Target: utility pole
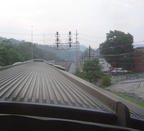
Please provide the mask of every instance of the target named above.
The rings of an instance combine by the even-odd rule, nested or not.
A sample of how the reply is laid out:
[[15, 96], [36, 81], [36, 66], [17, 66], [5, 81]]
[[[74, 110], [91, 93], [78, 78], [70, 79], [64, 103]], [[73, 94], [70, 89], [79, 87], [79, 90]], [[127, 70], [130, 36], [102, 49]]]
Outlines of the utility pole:
[[91, 49], [89, 44], [89, 60], [91, 57]]
[[78, 34], [76, 29], [76, 35], [75, 33], [76, 37], [76, 44], [78, 40]]
[[31, 40], [32, 46], [31, 44], [32, 48], [31, 46], [32, 56], [32, 61], [33, 59], [33, 26], [31, 26]]
[[45, 45], [45, 35], [43, 31], [43, 45]]
[[77, 29], [76, 31], [76, 35], [75, 33], [76, 37], [75, 47], [76, 55], [76, 64], [78, 67], [79, 63], [79, 47], [78, 36]]

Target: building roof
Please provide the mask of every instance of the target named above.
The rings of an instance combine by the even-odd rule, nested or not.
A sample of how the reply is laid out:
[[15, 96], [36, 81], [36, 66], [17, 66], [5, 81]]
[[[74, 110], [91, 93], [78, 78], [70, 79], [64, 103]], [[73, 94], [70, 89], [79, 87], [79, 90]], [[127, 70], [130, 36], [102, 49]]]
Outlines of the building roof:
[[61, 66], [55, 67], [52, 63], [52, 65], [45, 61], [41, 60], [34, 61], [30, 61], [22, 63], [15, 64], [10, 66], [0, 68], [0, 114], [15, 114], [36, 116], [47, 117], [54, 117], [67, 119], [72, 118], [70, 119], [84, 120], [116, 124], [120, 123], [120, 125], [127, 125], [127, 120], [131, 121], [132, 125], [136, 122], [138, 126], [143, 125], [138, 121], [141, 120], [144, 122], [144, 108], [135, 105], [106, 91], [94, 85], [71, 74], [63, 70], [63, 67], [60, 71]]
[[108, 108], [102, 104], [102, 103], [85, 91], [80, 88], [79, 87], [79, 86], [72, 82], [67, 78], [62, 75], [56, 68], [43, 62], [28, 62], [28, 63], [16, 66], [3, 70], [0, 71], [0, 100], [3, 101], [8, 101], [25, 102], [40, 103], [49, 104], [53, 104], [67, 106], [72, 106], [84, 108], [94, 109], [102, 111], [108, 111]]

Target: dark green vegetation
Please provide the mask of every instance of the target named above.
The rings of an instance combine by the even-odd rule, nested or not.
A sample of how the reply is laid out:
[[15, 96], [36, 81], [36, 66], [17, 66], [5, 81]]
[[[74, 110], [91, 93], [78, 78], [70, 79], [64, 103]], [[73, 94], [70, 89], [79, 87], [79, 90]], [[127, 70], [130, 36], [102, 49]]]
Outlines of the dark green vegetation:
[[126, 33], [119, 31], [115, 30], [113, 31], [109, 31], [111, 32], [107, 33], [106, 41], [100, 45], [100, 52], [104, 58], [105, 58], [108, 63], [109, 63], [114, 67], [122, 67], [126, 69], [132, 69], [134, 65], [132, 64], [134, 63], [133, 60], [133, 44], [132, 46], [133, 42], [133, 36], [130, 34], [129, 33], [125, 34]]
[[99, 60], [96, 58], [92, 58], [90, 59], [86, 59], [84, 62], [84, 63], [82, 67], [82, 73], [79, 68], [78, 70], [77, 68], [76, 74], [77, 76], [82, 78], [90, 82], [93, 82], [94, 80], [94, 82], [101, 78], [102, 74], [101, 70], [101, 66], [99, 64]]
[[82, 68], [78, 68], [76, 69], [76, 73], [75, 75], [81, 78], [93, 83], [98, 83], [96, 82], [100, 83], [98, 85], [103, 88], [111, 85], [111, 75], [103, 75], [102, 70], [101, 72], [101, 67], [99, 63], [99, 60], [96, 58], [94, 57], [90, 59], [86, 59], [84, 62], [84, 64], [80, 67]]
[[104, 75], [102, 78], [102, 85], [100, 86], [105, 87], [112, 85], [111, 84], [111, 75]]
[[[0, 66], [3, 66], [12, 64], [16, 62], [20, 62], [32, 59], [33, 56], [33, 59], [37, 59], [54, 60], [59, 61], [60, 59], [54, 54], [53, 53], [39, 48], [35, 45], [29, 42], [24, 42], [24, 41], [18, 44], [13, 44], [8, 40], [2, 40], [4, 41], [0, 42]], [[33, 54], [32, 52], [33, 49]]]
[[[69, 48], [65, 45], [62, 45], [63, 49], [56, 48], [56, 45], [42, 45], [35, 43], [34, 45], [33, 43], [34, 59], [43, 58], [41, 59], [51, 60], [62, 61], [67, 60], [65, 61], [70, 60], [72, 61], [76, 59], [76, 54], [74, 49], [74, 45], [73, 44], [71, 48]], [[23, 39], [22, 41], [16, 40], [12, 38], [8, 39], [3, 37], [0, 37], [0, 43], [3, 43], [5, 40], [5, 43], [13, 44], [11, 46], [20, 56], [24, 57], [17, 60], [11, 60], [11, 62], [8, 60], [6, 60], [8, 62], [3, 62], [4, 60], [1, 60], [4, 59], [0, 51], [0, 58], [2, 58], [0, 61], [0, 65], [8, 65], [18, 61], [22, 61], [31, 59], [32, 57], [32, 46], [30, 42], [25, 42]], [[83, 51], [87, 48], [81, 44], [80, 49], [79, 56], [81, 56]], [[10, 51], [5, 51], [5, 54], [9, 52]], [[1, 48], [3, 48], [1, 44], [0, 47]], [[12, 47], [17, 47], [15, 48]]]
[[131, 102], [140, 106], [144, 107], [144, 102], [137, 100], [131, 97], [124, 94], [125, 93], [116, 92], [112, 92], [111, 90], [111, 94], [112, 93], [125, 99]]

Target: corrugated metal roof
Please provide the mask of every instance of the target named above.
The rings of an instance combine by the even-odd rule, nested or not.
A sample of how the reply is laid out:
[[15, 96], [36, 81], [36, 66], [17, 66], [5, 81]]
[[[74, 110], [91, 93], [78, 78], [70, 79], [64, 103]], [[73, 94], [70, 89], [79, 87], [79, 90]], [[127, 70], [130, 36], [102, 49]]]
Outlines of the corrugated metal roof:
[[111, 111], [98, 100], [85, 91], [76, 84], [65, 77], [56, 69], [52, 66], [44, 62], [29, 62], [27, 63], [11, 67], [0, 71], [0, 101], [6, 101], [25, 102], [40, 103], [47, 104], [51, 104], [65, 106], [71, 106], [83, 108], [94, 109], [101, 111], [105, 111], [107, 112]]

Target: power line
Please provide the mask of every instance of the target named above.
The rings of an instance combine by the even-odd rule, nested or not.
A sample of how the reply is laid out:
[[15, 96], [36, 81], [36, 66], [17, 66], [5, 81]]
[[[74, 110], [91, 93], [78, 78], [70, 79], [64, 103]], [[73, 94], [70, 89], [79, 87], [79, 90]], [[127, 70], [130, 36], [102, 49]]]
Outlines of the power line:
[[83, 34], [79, 34], [81, 35], [93, 38], [104, 38], [106, 37], [98, 36], [97, 36], [85, 34], [81, 33]]
[[101, 56], [107, 56], [105, 57], [110, 56], [121, 56], [131, 54], [136, 54], [138, 52], [129, 52], [127, 53], [115, 54], [103, 55]]
[[[6, 32], [0, 32], [0, 33], [13, 35], [31, 35], [31, 34], [19, 33]], [[43, 35], [43, 33], [39, 33], [41, 34], [32, 34], [34, 35]], [[56, 35], [54, 34], [47, 34], [47, 33], [44, 35]], [[62, 33], [62, 35], [63, 35], [63, 34]]]
[[84, 39], [78, 38], [81, 39], [79, 40], [86, 41], [94, 43], [102, 43], [100, 42], [95, 41]]
[[[144, 58], [141, 56], [134, 56], [132, 57], [127, 57], [124, 59], [118, 60], [121, 61], [122, 61], [126, 64], [143, 64], [144, 60]], [[116, 61], [118, 59], [114, 58], [109, 58], [108, 60], [112, 61]], [[128, 62], [130, 61], [128, 60], [134, 60], [132, 61]], [[101, 57], [99, 56], [98, 56], [99, 58]], [[121, 64], [123, 64], [122, 62]], [[137, 62], [137, 60], [138, 60], [138, 61]]]
[[140, 43], [144, 42], [144, 40], [140, 41], [138, 41], [133, 43], [133, 44], [136, 43]]
[[[114, 49], [114, 48], [118, 48], [119, 47], [129, 46], [129, 45], [132, 45], [133, 46], [132, 44], [118, 45], [118, 46], [113, 45], [113, 46], [107, 47], [101, 49]], [[101, 48], [101, 47], [100, 47]]]
[[[140, 42], [135, 42], [132, 44], [119, 45], [116, 46], [114, 45], [110, 47], [106, 47], [102, 49], [114, 49], [112, 48], [122, 47], [130, 45], [134, 46], [134, 43], [136, 43], [144, 42], [144, 41], [138, 41]], [[137, 44], [135, 44], [135, 45], [136, 45]]]
[[[0, 32], [0, 34], [15, 35], [22, 35], [25, 36], [23, 35], [31, 36], [31, 34], [21, 33], [7, 32]], [[44, 33], [46, 34], [42, 33], [40, 33], [36, 34], [38, 33], [33, 33], [33, 36], [37, 36], [35, 35], [40, 36], [46, 35], [45, 36], [45, 37], [48, 36], [46, 37], [50, 36], [54, 36], [56, 34], [52, 34]], [[93, 38], [106, 38], [104, 37], [91, 35], [85, 34], [80, 34], [81, 36], [85, 36]], [[79, 38], [80, 40], [94, 43], [103, 43], [98, 41], [93, 40], [83, 39], [84, 38]], [[104, 48], [102, 49], [110, 49], [120, 47], [124, 47], [132, 44], [127, 44], [125, 45], [119, 45], [107, 48], [108, 47]], [[133, 45], [135, 44], [136, 46], [136, 43], [140, 43], [144, 42], [144, 40], [142, 40], [140, 41], [134, 42]], [[63, 35], [68, 35], [66, 34], [60, 34]], [[35, 40], [38, 41], [42, 41], [40, 40]]]

